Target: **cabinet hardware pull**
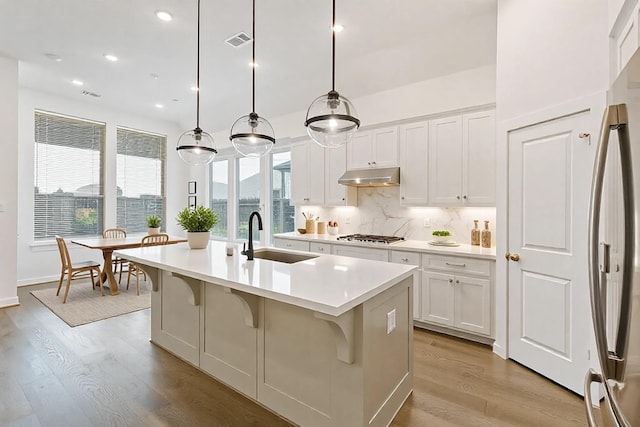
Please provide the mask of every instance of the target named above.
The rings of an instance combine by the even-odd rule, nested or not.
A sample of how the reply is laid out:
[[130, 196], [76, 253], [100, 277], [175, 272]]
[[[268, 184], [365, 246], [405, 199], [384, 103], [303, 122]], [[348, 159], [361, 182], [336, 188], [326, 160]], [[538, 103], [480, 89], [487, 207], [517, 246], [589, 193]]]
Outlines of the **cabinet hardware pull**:
[[371, 165], [371, 162], [368, 162], [368, 165]]
[[455, 263], [445, 262], [445, 264], [449, 266], [462, 267], [466, 267], [466, 263]]
[[343, 196], [342, 201], [345, 201], [345, 198]]
[[401, 199], [404, 200], [405, 198], [406, 197], [402, 196]]
[[583, 132], [579, 134], [579, 138], [584, 139], [584, 138], [588, 138], [590, 137], [590, 133], [586, 132]]
[[450, 285], [451, 284], [453, 283], [453, 279], [450, 278], [449, 281]]
[[456, 284], [459, 284], [461, 282], [458, 280], [456, 280]]
[[465, 199], [466, 201], [467, 197], [466, 194], [465, 196], [464, 194], [463, 199]]
[[457, 196], [456, 196], [459, 201], [461, 198], [459, 195]]
[[376, 162], [374, 161], [371, 163], [374, 165], [376, 165]]
[[286, 244], [286, 247], [291, 247], [291, 244]]
[[519, 258], [519, 254], [515, 253], [510, 255], [510, 260], [514, 261], [515, 262], [519, 261], [520, 257]]
[[401, 260], [405, 262], [408, 262], [408, 258], [402, 258]]

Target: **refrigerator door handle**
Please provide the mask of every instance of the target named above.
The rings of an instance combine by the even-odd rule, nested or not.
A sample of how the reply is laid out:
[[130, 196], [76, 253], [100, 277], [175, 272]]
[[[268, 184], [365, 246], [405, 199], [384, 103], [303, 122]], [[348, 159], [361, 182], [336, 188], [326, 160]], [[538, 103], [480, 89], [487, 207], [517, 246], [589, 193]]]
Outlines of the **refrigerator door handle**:
[[618, 110], [616, 105], [610, 105], [605, 109], [596, 155], [592, 180], [589, 215], [588, 243], [589, 279], [592, 317], [598, 355], [601, 364], [602, 374], [608, 379], [608, 350], [605, 317], [605, 304], [603, 297], [601, 281], [604, 281], [604, 274], [600, 271], [599, 258], [599, 239], [600, 217], [605, 169], [611, 130], [617, 127], [618, 117]]
[[594, 371], [593, 369], [589, 369], [587, 373], [585, 378], [584, 391], [584, 399], [587, 418], [588, 423], [589, 427], [598, 427], [598, 426], [593, 413], [592, 397], [591, 392], [591, 386], [592, 382], [602, 383], [602, 376]]
[[633, 173], [631, 146], [628, 124], [628, 115], [626, 105], [621, 103], [618, 108], [619, 123], [617, 127], [620, 150], [620, 154], [624, 216], [624, 249], [622, 263], [622, 282], [620, 300], [621, 301], [615, 351], [613, 359], [617, 362], [619, 372], [616, 375], [616, 379], [620, 381], [624, 370], [624, 358], [626, 357], [629, 338], [634, 266], [635, 242], [635, 227]]

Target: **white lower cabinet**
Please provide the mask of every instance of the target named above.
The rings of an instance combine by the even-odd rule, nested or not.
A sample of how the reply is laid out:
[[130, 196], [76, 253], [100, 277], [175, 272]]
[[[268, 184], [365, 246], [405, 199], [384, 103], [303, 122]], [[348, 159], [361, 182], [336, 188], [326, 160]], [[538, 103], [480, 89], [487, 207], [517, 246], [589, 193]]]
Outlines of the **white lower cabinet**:
[[312, 252], [323, 254], [331, 254], [331, 244], [327, 243], [314, 242], [310, 242], [310, 247], [309, 251]]
[[[393, 250], [390, 253], [390, 262], [416, 266], [420, 268], [420, 254], [416, 252], [397, 251]], [[421, 277], [422, 271], [419, 269], [414, 273], [413, 288], [413, 318], [419, 320], [421, 313]]]
[[310, 242], [298, 240], [288, 239], [274, 238], [274, 247], [278, 248], [303, 251], [310, 251]]
[[495, 272], [495, 260], [480, 259], [454, 255], [444, 255], [365, 247], [281, 238], [274, 238], [275, 247], [294, 250], [307, 251], [323, 254], [329, 254], [418, 266], [419, 270], [414, 273], [413, 292], [413, 318], [418, 321], [417, 326], [422, 322], [445, 327], [452, 332], [456, 330], [485, 338], [493, 336], [493, 287]]
[[422, 259], [421, 320], [427, 322], [454, 328], [475, 334], [492, 336], [492, 288], [494, 272], [494, 261], [459, 257], [424, 254]]
[[389, 258], [388, 250], [384, 249], [368, 248], [348, 246], [338, 245], [333, 245], [333, 254], [335, 255], [352, 257], [372, 260], [388, 262]]

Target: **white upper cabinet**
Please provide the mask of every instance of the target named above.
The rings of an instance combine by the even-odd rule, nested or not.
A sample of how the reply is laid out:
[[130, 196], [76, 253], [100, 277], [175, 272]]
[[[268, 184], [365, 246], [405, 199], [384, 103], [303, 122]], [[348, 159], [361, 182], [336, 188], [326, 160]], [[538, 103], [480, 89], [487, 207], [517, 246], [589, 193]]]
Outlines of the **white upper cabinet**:
[[495, 206], [495, 123], [494, 110], [490, 110], [436, 119], [429, 122], [429, 206]]
[[308, 140], [300, 143], [292, 144], [291, 149], [291, 203], [294, 205], [324, 205], [325, 179], [325, 149], [312, 141]]
[[462, 196], [462, 118], [460, 115], [431, 120], [429, 124], [429, 185], [429, 195], [430, 205], [445, 206], [455, 206], [461, 204]]
[[616, 78], [627, 64], [629, 60], [640, 46], [640, 35], [639, 26], [640, 4], [636, 3], [632, 8], [624, 7], [620, 6], [617, 11], [618, 13], [611, 30], [610, 57], [610, 68], [612, 71], [611, 75], [612, 79]]
[[387, 167], [398, 166], [398, 127], [391, 127], [367, 131], [357, 132], [352, 139], [347, 145], [347, 169], [361, 169], [375, 167]]
[[357, 188], [338, 184], [339, 178], [343, 175], [346, 170], [346, 146], [342, 146], [337, 148], [325, 149], [325, 180], [324, 189], [325, 193], [324, 198], [326, 206], [357, 206]]
[[427, 206], [429, 201], [428, 198], [428, 162], [428, 122], [421, 122], [401, 126], [399, 130], [400, 150], [400, 204], [411, 206]]
[[495, 193], [496, 189], [495, 174], [496, 167], [495, 134], [495, 110], [462, 115], [463, 117], [463, 196], [466, 205], [473, 206], [495, 206]]

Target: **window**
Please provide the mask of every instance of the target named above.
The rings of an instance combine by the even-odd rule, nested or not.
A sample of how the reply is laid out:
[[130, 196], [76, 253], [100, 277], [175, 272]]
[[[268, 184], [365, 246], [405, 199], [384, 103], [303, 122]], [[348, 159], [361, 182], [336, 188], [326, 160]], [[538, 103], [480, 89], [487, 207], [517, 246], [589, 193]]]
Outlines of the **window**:
[[218, 219], [212, 230], [212, 235], [226, 238], [228, 235], [228, 195], [229, 191], [228, 178], [228, 172], [229, 160], [220, 160], [212, 162], [211, 173], [211, 180], [210, 189], [211, 197], [210, 206], [216, 214]]
[[123, 128], [117, 128], [117, 211], [117, 227], [125, 229], [128, 233], [137, 232], [143, 232], [147, 231], [146, 218], [151, 215], [156, 215], [162, 219], [162, 228], [166, 227], [165, 208], [165, 194], [164, 190], [166, 149], [166, 137], [154, 134]]
[[98, 235], [102, 233], [103, 223], [103, 153], [105, 142], [105, 124], [81, 119], [68, 117], [36, 110], [35, 114], [34, 185], [34, 240], [52, 239], [56, 235], [67, 236]]
[[[240, 239], [248, 239], [248, 219], [252, 211], [259, 211], [261, 202], [260, 197], [262, 179], [260, 173], [260, 158], [243, 157], [238, 159], [238, 179], [238, 183], [237, 232], [236, 237]], [[256, 222], [253, 232], [253, 240], [259, 241], [260, 236]]]
[[272, 153], [272, 189], [271, 193], [272, 201], [272, 219], [271, 223], [272, 229], [272, 234], [294, 231], [295, 206], [290, 205], [291, 191], [291, 151]]

